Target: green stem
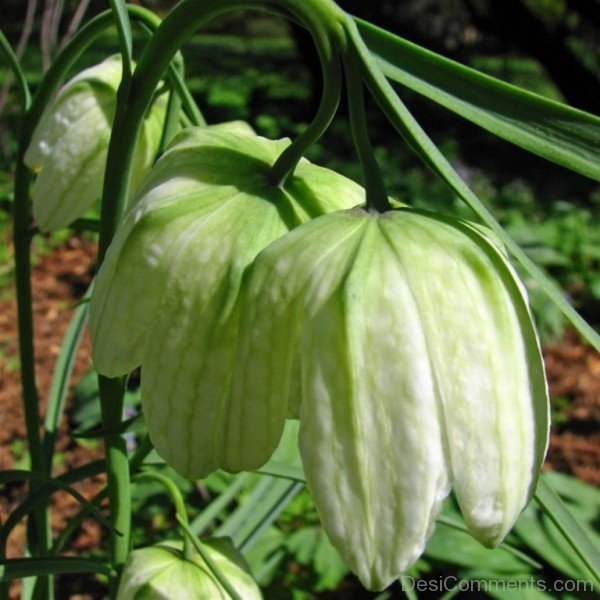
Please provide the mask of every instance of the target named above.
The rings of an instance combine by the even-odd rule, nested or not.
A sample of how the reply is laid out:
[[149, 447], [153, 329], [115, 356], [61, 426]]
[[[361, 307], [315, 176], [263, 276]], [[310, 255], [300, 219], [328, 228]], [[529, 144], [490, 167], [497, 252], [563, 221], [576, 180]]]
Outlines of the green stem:
[[325, 104], [319, 112], [316, 125], [309, 127], [293, 151], [288, 149], [286, 159], [282, 158], [273, 178], [282, 179], [299, 160], [298, 149], [305, 150], [309, 143], [322, 133], [324, 123], [339, 99], [335, 92], [336, 68], [339, 72], [338, 56], [332, 49], [344, 36], [342, 23], [344, 16], [334, 3], [327, 0], [236, 0], [207, 0], [200, 2], [193, 0], [183, 0], [172, 11], [156, 31], [144, 50], [132, 78], [127, 110], [117, 111], [113, 130], [119, 134], [112, 137], [109, 155], [114, 154], [114, 164], [110, 171], [111, 194], [118, 190], [118, 195], [112, 195], [105, 215], [106, 221], [105, 235], [101, 237], [101, 253], [111, 238], [110, 234], [120, 217], [128, 198], [130, 165], [124, 147], [134, 145], [139, 133], [143, 118], [150, 104], [154, 91], [167, 67], [184, 42], [198, 29], [211, 20], [228, 11], [249, 8], [268, 10], [290, 15], [311, 31], [323, 65], [327, 65], [324, 90]]
[[[166, 476], [155, 471], [143, 471], [133, 477], [132, 481], [136, 482], [145, 481], [157, 481], [165, 487], [171, 497], [175, 507], [176, 517], [179, 522], [185, 524], [189, 529], [189, 522], [184, 502], [180, 490], [174, 482]], [[187, 535], [184, 535], [184, 555], [186, 559], [191, 561], [194, 555], [192, 542]]]
[[[167, 68], [167, 74], [171, 88], [175, 91], [179, 100], [189, 119], [189, 125], [206, 128], [207, 124], [191, 93], [184, 80], [184, 70], [183, 59], [177, 55]], [[151, 37], [154, 30], [140, 23], [140, 28]]]
[[[125, 438], [121, 435], [109, 435], [104, 439], [107, 468], [107, 481], [109, 493], [110, 513], [111, 524], [121, 535], [111, 537], [111, 562], [118, 576], [123, 566], [130, 549], [131, 517], [131, 505], [129, 465]], [[121, 421], [123, 410], [124, 378], [110, 379], [99, 375], [99, 390], [101, 402], [102, 420], [102, 425], [106, 428]], [[118, 584], [118, 577], [111, 584], [115, 591]]]
[[[14, 182], [13, 233], [19, 350], [23, 406], [27, 440], [32, 470], [46, 472], [47, 468], [43, 450], [40, 428], [39, 398], [36, 381], [35, 368], [34, 338], [31, 280], [31, 267], [29, 221], [30, 210], [29, 193], [31, 174], [23, 162], [25, 150], [28, 144], [24, 142], [26, 128], [23, 121], [21, 126], [20, 139]], [[36, 507], [28, 518], [27, 527], [28, 548], [33, 556], [45, 555], [50, 546], [51, 534], [47, 506]], [[49, 598], [53, 597], [51, 578], [44, 575], [35, 584], [35, 598]], [[32, 483], [30, 493], [35, 494], [38, 483]]]
[[108, 0], [113, 14], [113, 20], [116, 26], [120, 45], [121, 47], [123, 80], [128, 80], [131, 76], [132, 72], [133, 52], [133, 48], [131, 26], [127, 9], [126, 0]]
[[330, 124], [338, 108], [341, 95], [342, 81], [339, 57], [335, 54], [328, 63], [323, 65], [324, 72], [323, 94], [317, 114], [309, 126], [279, 157], [271, 169], [269, 175], [269, 179], [273, 184], [281, 187], [293, 171], [308, 148], [321, 137]]
[[364, 101], [364, 90], [361, 64], [354, 48], [350, 44], [344, 56], [344, 71], [346, 79], [350, 120], [353, 139], [362, 170], [366, 192], [366, 202], [367, 208], [380, 212], [385, 212], [391, 210], [384, 181], [371, 144], [368, 132]]

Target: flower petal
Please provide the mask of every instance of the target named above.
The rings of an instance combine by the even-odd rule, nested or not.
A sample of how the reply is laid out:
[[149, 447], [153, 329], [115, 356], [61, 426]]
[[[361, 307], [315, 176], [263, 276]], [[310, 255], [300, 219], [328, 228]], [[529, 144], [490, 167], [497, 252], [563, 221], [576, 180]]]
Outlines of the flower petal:
[[[142, 360], [142, 395], [143, 407], [152, 440], [157, 450], [171, 466], [190, 479], [200, 478], [223, 466], [231, 437], [230, 424], [238, 419], [230, 402], [230, 377], [236, 352], [239, 317], [239, 291], [246, 267], [253, 259], [258, 250], [286, 231], [276, 209], [268, 203], [239, 194], [222, 207], [193, 222], [194, 236], [186, 236], [185, 243], [179, 244], [165, 285], [162, 291], [158, 316], [147, 342], [147, 350]], [[229, 470], [236, 471], [243, 469], [247, 463], [257, 466], [254, 446], [245, 446], [238, 461], [228, 463]], [[281, 435], [282, 427], [266, 431], [262, 421], [254, 419], [246, 425], [274, 440], [275, 447]], [[201, 278], [189, 277], [193, 272], [203, 273]]]
[[[420, 324], [417, 306], [401, 269], [373, 219], [363, 238], [352, 267], [340, 288], [305, 324], [302, 349], [303, 397], [300, 420], [300, 447], [308, 486], [329, 537], [350, 568], [368, 589], [381, 590], [388, 586], [422, 554], [443, 500], [449, 491], [436, 396], [425, 336]], [[312, 306], [313, 300], [309, 295], [305, 301]]]
[[[247, 287], [234, 384], [234, 398], [258, 419], [277, 413], [279, 419], [286, 417], [279, 409], [281, 398], [289, 399], [293, 381], [296, 344], [301, 340], [302, 402], [300, 410], [300, 446], [307, 483], [329, 537], [346, 562], [368, 588], [383, 589], [421, 555], [441, 501], [449, 492], [437, 403], [424, 334], [419, 325], [417, 308], [396, 258], [377, 228], [376, 219], [357, 209], [321, 217], [286, 235], [263, 251], [256, 261]], [[253, 419], [245, 418], [235, 433], [248, 446], [251, 434], [242, 426]]]
[[485, 545], [494, 546], [501, 542], [530, 498], [545, 453], [548, 436], [548, 399], [542, 359], [535, 331], [521, 286], [502, 252], [471, 227], [462, 225], [457, 221], [406, 211], [386, 214], [381, 220], [382, 227], [405, 273], [418, 307], [418, 311], [425, 333], [430, 360], [443, 411], [453, 481], [459, 504], [471, 533]]
[[[333, 253], [340, 257], [336, 268], [325, 274], [321, 283], [314, 283], [324, 296], [330, 295], [344, 274], [352, 249], [357, 242], [357, 236], [364, 223], [343, 213], [336, 213], [336, 219], [318, 218], [287, 234], [269, 246], [257, 257], [246, 286], [240, 323], [238, 348], [232, 389], [230, 427], [226, 465], [241, 464], [247, 469], [256, 468], [265, 462], [276, 448], [278, 438], [265, 432], [280, 431], [288, 413], [299, 414], [299, 364], [294, 362], [297, 357], [304, 309], [303, 300], [306, 288], [313, 278], [313, 271], [324, 258]], [[254, 447], [252, 460], [244, 460], [244, 448]], [[310, 245], [306, 243], [306, 231], [312, 233]], [[258, 429], [255, 423], [261, 423], [263, 430]]]

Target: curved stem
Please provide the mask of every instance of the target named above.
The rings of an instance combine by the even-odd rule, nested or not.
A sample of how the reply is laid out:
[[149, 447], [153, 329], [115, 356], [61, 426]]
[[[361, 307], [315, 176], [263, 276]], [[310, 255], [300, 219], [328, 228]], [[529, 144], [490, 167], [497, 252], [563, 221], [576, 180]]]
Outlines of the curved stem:
[[391, 209], [381, 171], [375, 157], [368, 133], [364, 102], [364, 91], [361, 64], [354, 48], [349, 46], [344, 56], [344, 69], [348, 93], [349, 115], [354, 143], [363, 173], [364, 185], [366, 189], [366, 202], [367, 208], [380, 212], [385, 212]]
[[[178, 61], [177, 57], [168, 65], [167, 74], [171, 87], [171, 89], [175, 91], [180, 103], [190, 119], [191, 126], [206, 127], [206, 122], [191, 93], [184, 80], [184, 74], [183, 61]], [[150, 38], [154, 30], [140, 22], [140, 27]]]
[[3, 32], [0, 29], [0, 50], [7, 60], [16, 80], [21, 97], [23, 111], [27, 110], [31, 101], [30, 91], [24, 74], [20, 66], [19, 61]]
[[[122, 110], [117, 110], [111, 139], [105, 182], [109, 184], [110, 202], [105, 202], [106, 208], [102, 218], [105, 225], [100, 236], [100, 258], [104, 255], [127, 201], [129, 185], [130, 158], [125, 147], [133, 145], [138, 137], [143, 117], [149, 105], [155, 88], [168, 65], [182, 45], [197, 29], [223, 13], [236, 9], [262, 9], [291, 15], [311, 32], [321, 56], [322, 63], [329, 65], [339, 59], [333, 57], [333, 44], [339, 45], [345, 36], [343, 26], [344, 14], [330, 0], [244, 0], [205, 0], [201, 3], [194, 0], [183, 0], [172, 11], [157, 30], [144, 50], [131, 80], [131, 91], [127, 99], [128, 106]], [[303, 144], [316, 132], [316, 126], [304, 135]], [[332, 104], [328, 95], [328, 108]]]
[[338, 108], [341, 95], [342, 81], [340, 62], [338, 55], [334, 55], [323, 68], [323, 94], [317, 114], [309, 126], [279, 157], [269, 172], [269, 179], [274, 185], [282, 186], [293, 171], [308, 148], [321, 137], [330, 124]]
[[[132, 482], [149, 481], [156, 481], [165, 487], [172, 499], [175, 509], [177, 519], [180, 523], [184, 523], [186, 527], [189, 527], [189, 520], [183, 499], [180, 490], [174, 482], [166, 476], [155, 471], [143, 471], [132, 478]], [[193, 554], [193, 546], [188, 536], [184, 536], [184, 555], [187, 560], [192, 560]]]

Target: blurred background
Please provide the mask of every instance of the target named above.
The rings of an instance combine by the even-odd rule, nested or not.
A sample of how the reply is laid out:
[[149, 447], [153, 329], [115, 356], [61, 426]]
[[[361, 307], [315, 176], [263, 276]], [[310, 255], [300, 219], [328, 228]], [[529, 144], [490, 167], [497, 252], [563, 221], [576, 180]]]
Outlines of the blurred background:
[[[345, 10], [438, 53], [539, 94], [596, 114], [600, 114], [600, 0], [339, 0]], [[404, 88], [399, 93], [444, 154], [525, 251], [562, 287], [575, 307], [596, 327], [600, 324], [600, 185], [508, 144]], [[247, 120], [259, 134], [272, 138], [298, 135], [310, 120], [319, 102], [321, 84], [319, 64], [310, 38], [303, 30], [258, 12], [234, 12], [216, 20], [183, 47], [187, 83], [209, 123], [239, 119]], [[568, 473], [595, 486], [600, 485], [600, 358], [569, 328], [560, 313], [522, 272], [542, 337], [552, 397], [554, 427], [547, 469]], [[19, 395], [10, 216], [12, 176], [19, 120], [19, 99], [4, 64], [0, 64], [0, 401], [0, 469], [20, 465], [26, 458]], [[34, 289], [41, 392], [49, 388], [53, 361], [74, 306], [94, 275], [95, 234], [68, 231], [35, 238]], [[320, 598], [362, 597], [321, 532], [309, 500], [301, 493], [283, 516], [279, 529], [288, 535], [286, 555], [281, 557], [270, 584], [283, 597], [309, 597], [318, 590]], [[33, 90], [65, 42], [81, 24], [108, 7], [106, 0], [0, 0], [0, 26], [20, 55]], [[391, 195], [408, 204], [473, 219], [471, 211], [428, 171], [391, 128], [373, 102], [368, 102], [369, 130]], [[361, 182], [343, 102], [339, 113], [327, 134], [309, 153], [310, 159]], [[85, 342], [77, 363], [68, 418], [71, 427], [89, 428], [98, 418], [93, 377], [89, 375], [89, 345]], [[138, 542], [173, 524], [153, 486], [140, 486]], [[98, 443], [63, 439], [59, 456], [66, 468], [102, 454]], [[77, 64], [76, 71], [119, 51], [115, 34], [105, 35]], [[192, 510], [199, 510], [222, 483], [218, 480], [199, 487], [182, 481]], [[75, 551], [90, 550], [106, 542], [97, 524], [87, 522], [72, 546]], [[101, 597], [102, 583], [64, 578], [69, 592], [82, 585], [89, 597]], [[4, 516], [19, 496], [19, 486], [7, 487], [0, 497], [0, 515]], [[177, 2], [150, 0], [141, 3], [163, 17]], [[69, 499], [60, 499], [58, 526], [67, 521], [73, 508]], [[452, 543], [446, 555], [429, 560], [429, 570], [452, 559]], [[144, 38], [137, 32], [135, 46], [139, 49]], [[132, 391], [131, 411], [140, 399]], [[17, 535], [13, 541], [15, 554], [20, 543]], [[85, 495], [95, 490], [92, 480]]]

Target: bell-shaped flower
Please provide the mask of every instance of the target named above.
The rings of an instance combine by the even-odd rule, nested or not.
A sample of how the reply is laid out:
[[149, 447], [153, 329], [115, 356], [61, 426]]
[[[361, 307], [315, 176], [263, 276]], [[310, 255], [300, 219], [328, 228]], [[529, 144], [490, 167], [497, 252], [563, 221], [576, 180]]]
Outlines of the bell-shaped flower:
[[[230, 596], [200, 555], [196, 553], [190, 558], [184, 555], [181, 543], [171, 542], [164, 542], [153, 546], [134, 550], [128, 557], [123, 570], [116, 600], [151, 600], [171, 598], [190, 600], [229, 600]], [[252, 577], [246, 561], [227, 538], [216, 538], [203, 541], [205, 551], [241, 598], [245, 600], [260, 600], [262, 595], [258, 586]]]
[[[317, 218], [274, 242], [257, 257], [249, 278], [241, 325], [229, 418], [238, 421], [228, 425], [239, 435], [228, 444], [232, 466], [241, 449], [255, 442], [275, 447], [286, 412], [286, 399], [301, 377], [299, 446], [308, 486], [331, 542], [368, 589], [383, 589], [416, 561], [423, 551], [442, 502], [453, 486], [463, 516], [472, 535], [487, 546], [499, 545], [532, 495], [547, 446], [549, 420], [547, 391], [541, 352], [524, 291], [502, 250], [475, 226], [456, 220], [405, 208], [376, 215], [357, 208]], [[256, 468], [255, 456], [249, 453], [240, 468]], [[263, 422], [263, 436], [257, 436], [257, 421]]]
[[[99, 64], [83, 71], [69, 81], [60, 91], [53, 103], [47, 108], [34, 132], [25, 156], [25, 164], [38, 173], [32, 189], [34, 220], [43, 231], [53, 231], [65, 227], [88, 211], [101, 196], [109, 141], [116, 107], [117, 90], [122, 76], [122, 64], [120, 56], [113, 56]], [[155, 100], [144, 121], [134, 154], [132, 173], [132, 191], [136, 188], [153, 163], [160, 144], [166, 110], [166, 99], [164, 94]]]
[[[123, 375], [142, 365], [141, 395], [148, 432], [157, 451], [170, 465], [189, 478], [200, 478], [221, 467], [239, 471], [242, 462], [252, 456], [255, 464], [265, 463], [274, 449], [262, 443], [267, 414], [256, 415], [254, 437], [234, 458], [230, 447], [238, 444], [238, 431], [231, 427], [230, 385], [236, 350], [242, 280], [257, 254], [276, 238], [311, 218], [334, 210], [358, 205], [364, 198], [362, 187], [339, 175], [303, 160], [282, 188], [274, 185], [268, 179], [269, 170], [290, 141], [272, 141], [253, 135], [236, 135], [208, 129], [191, 129], [183, 131], [149, 174], [131, 208], [118, 229], [97, 278], [90, 304], [90, 327], [95, 368], [108, 377]], [[278, 421], [271, 425], [275, 432], [283, 425]]]

